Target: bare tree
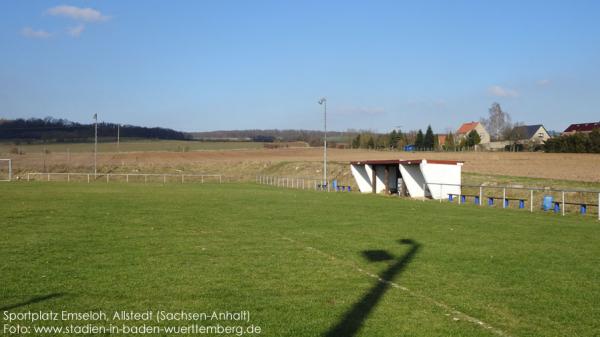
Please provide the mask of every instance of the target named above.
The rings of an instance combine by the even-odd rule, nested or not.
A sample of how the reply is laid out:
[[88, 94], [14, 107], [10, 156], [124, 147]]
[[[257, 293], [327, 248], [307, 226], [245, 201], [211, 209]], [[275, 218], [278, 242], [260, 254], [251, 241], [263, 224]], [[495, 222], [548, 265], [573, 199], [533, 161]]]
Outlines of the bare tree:
[[511, 117], [507, 112], [503, 111], [499, 103], [494, 102], [489, 109], [489, 114], [488, 118], [481, 119], [481, 123], [485, 126], [486, 130], [490, 133], [491, 139], [495, 141], [502, 140], [503, 136], [507, 131], [512, 129]]

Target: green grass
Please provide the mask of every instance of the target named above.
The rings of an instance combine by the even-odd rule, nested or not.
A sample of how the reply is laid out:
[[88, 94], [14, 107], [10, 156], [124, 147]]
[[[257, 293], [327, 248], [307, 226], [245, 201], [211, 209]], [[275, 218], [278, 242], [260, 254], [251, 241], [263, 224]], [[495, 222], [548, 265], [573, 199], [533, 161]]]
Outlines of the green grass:
[[[252, 324], [261, 325], [264, 336], [323, 336], [346, 317], [354, 323], [363, 319], [358, 336], [495, 336], [492, 332], [450, 312], [444, 305], [483, 321], [511, 336], [595, 336], [600, 330], [600, 243], [600, 222], [591, 218], [473, 207], [442, 203], [413, 201], [381, 196], [275, 189], [271, 187], [239, 184], [214, 185], [186, 184], [182, 185], [23, 183], [1, 184], [0, 203], [0, 308], [17, 312], [45, 310], [167, 310], [171, 311], [250, 310]], [[386, 276], [410, 291], [384, 286], [357, 269]], [[376, 257], [392, 256], [393, 260], [370, 262], [363, 257], [366, 250]], [[380, 291], [381, 297], [371, 296], [357, 306], [363, 295]], [[406, 256], [410, 248], [418, 246], [411, 259]], [[401, 239], [411, 239], [414, 245], [400, 244]], [[395, 266], [397, 273], [385, 272]]]
[[600, 190], [600, 182], [592, 182], [569, 180], [540, 178], [524, 177], [500, 175], [480, 174], [477, 173], [463, 172], [463, 184], [479, 185], [480, 184], [488, 184], [492, 183], [499, 186], [511, 186], [520, 185], [530, 187], [536, 187], [540, 188], [547, 187], [551, 187], [557, 189], [575, 189], [579, 190], [583, 189], [592, 190]]
[[[132, 140], [126, 139], [121, 141], [119, 147], [117, 147], [116, 141], [106, 142], [100, 142], [98, 145], [98, 152], [132, 152], [155, 151], [172, 151], [176, 152], [210, 150], [221, 150], [250, 149], [263, 148], [263, 143], [255, 142], [225, 142], [193, 141], [163, 140]], [[83, 143], [60, 143], [38, 144], [25, 144], [17, 145], [5, 142], [0, 144], [0, 153], [9, 153], [16, 148], [25, 153], [40, 153], [46, 150], [51, 153], [82, 152], [93, 152], [94, 145], [93, 142]]]

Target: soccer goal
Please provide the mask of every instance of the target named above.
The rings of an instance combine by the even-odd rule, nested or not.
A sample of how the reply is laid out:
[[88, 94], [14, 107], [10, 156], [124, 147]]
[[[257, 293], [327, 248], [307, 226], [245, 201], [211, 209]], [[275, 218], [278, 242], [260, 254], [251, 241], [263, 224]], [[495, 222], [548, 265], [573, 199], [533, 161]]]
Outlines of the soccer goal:
[[11, 159], [0, 159], [0, 181], [11, 181], [12, 179], [12, 163]]

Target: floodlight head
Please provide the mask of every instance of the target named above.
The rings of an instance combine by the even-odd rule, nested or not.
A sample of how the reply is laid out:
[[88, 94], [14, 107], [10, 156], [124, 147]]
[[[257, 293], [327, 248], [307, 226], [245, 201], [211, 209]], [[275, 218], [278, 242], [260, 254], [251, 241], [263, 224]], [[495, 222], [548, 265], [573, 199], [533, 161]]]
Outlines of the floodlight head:
[[317, 102], [321, 105], [324, 104], [326, 102], [326, 98], [324, 97], [323, 97]]

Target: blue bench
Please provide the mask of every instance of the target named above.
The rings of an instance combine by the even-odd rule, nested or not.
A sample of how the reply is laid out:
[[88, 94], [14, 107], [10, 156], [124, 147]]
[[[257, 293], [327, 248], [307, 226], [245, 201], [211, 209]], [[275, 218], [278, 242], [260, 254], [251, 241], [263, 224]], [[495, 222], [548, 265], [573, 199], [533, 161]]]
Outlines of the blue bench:
[[[567, 202], [566, 202], [563, 204], [568, 205], [579, 205], [580, 213], [580, 214], [584, 215], [588, 212], [587, 211], [588, 206], [598, 206], [598, 204], [588, 203]], [[559, 213], [561, 209], [561, 206], [562, 202], [560, 201], [555, 201], [554, 204], [554, 211], [555, 213]]]
[[467, 197], [474, 197], [474, 203], [478, 205], [479, 203], [479, 195], [460, 194], [453, 194], [449, 193], [448, 196], [448, 201], [453, 203], [454, 197], [459, 197], [462, 204], [466, 203], [467, 199]]
[[504, 207], [509, 207], [510, 203], [508, 202], [511, 200], [518, 201], [519, 203], [519, 209], [521, 209], [525, 208], [525, 201], [528, 199], [522, 198], [511, 198], [493, 197], [488, 197], [488, 204], [489, 206], [493, 206], [494, 204], [494, 200], [500, 200], [504, 199]]

